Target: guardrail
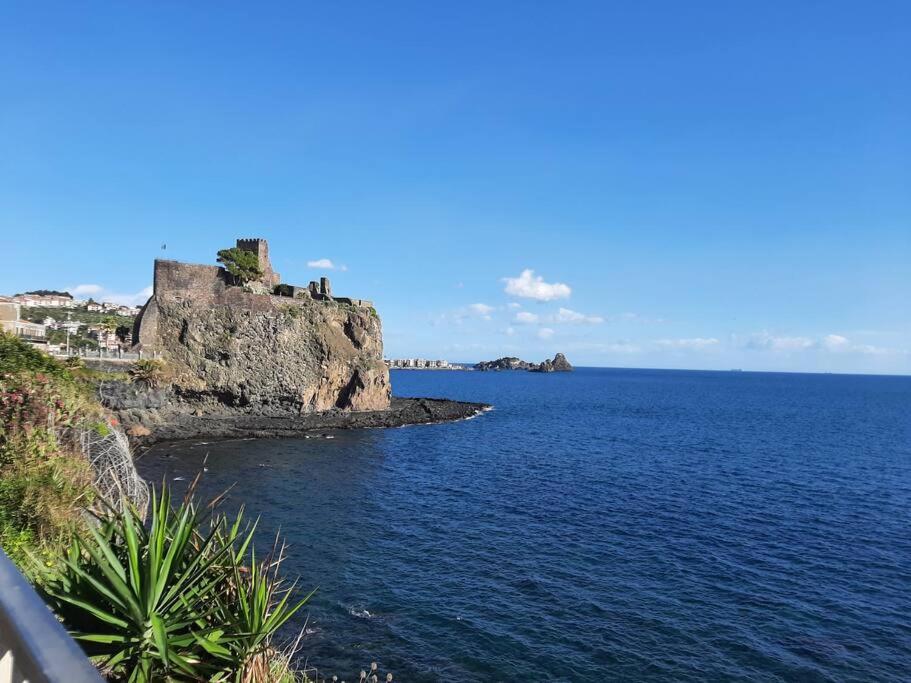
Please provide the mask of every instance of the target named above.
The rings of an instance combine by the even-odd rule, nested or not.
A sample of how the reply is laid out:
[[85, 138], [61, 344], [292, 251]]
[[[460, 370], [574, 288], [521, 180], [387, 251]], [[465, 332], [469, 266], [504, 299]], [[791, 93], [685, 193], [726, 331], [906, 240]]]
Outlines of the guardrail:
[[68, 354], [65, 352], [56, 352], [52, 353], [55, 357], [62, 358], [75, 357], [85, 359], [120, 360], [134, 360], [155, 358], [156, 354], [150, 353], [130, 352], [113, 350], [95, 349], [97, 350], [77, 351], [72, 351]]
[[0, 549], [0, 683], [103, 683], [101, 676], [31, 586]]

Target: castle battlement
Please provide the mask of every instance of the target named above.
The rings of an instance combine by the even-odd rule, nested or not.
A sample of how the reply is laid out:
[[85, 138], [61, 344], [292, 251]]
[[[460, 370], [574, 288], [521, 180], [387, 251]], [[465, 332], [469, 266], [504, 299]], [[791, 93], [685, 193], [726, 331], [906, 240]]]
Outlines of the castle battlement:
[[281, 280], [280, 275], [273, 271], [269, 257], [268, 243], [267, 240], [260, 238], [242, 238], [236, 240], [236, 248], [255, 254], [258, 258], [259, 266], [263, 274], [260, 279], [262, 283], [271, 289], [280, 284]]
[[[221, 299], [227, 291], [236, 289], [224, 267], [185, 263], [171, 260], [155, 259], [153, 295], [178, 300], [206, 300]], [[263, 274], [259, 280], [251, 284], [254, 291], [245, 293], [296, 299], [308, 299], [318, 301], [336, 301], [343, 304], [367, 308], [373, 307], [371, 301], [354, 298], [333, 296], [329, 278], [324, 276], [305, 287], [280, 283], [280, 276], [271, 267], [267, 240], [260, 238], [242, 238], [236, 240], [236, 248], [256, 254]]]

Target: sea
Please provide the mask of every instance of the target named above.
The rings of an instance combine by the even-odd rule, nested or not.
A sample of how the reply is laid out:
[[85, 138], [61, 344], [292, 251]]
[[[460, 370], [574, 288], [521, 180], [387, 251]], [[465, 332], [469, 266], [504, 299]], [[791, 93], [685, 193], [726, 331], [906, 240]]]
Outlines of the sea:
[[284, 571], [306, 589], [319, 588], [286, 635], [302, 630], [301, 663], [350, 682], [373, 661], [401, 681], [911, 681], [911, 377], [578, 368], [572, 373], [392, 371], [395, 395], [443, 397], [489, 403], [494, 408], [472, 419], [448, 424], [319, 433], [305, 439], [197, 441], [158, 446], [138, 459], [141, 474], [181, 489], [199, 471], [205, 497], [229, 490], [226, 509], [242, 506], [260, 521], [259, 548], [265, 552], [277, 531], [289, 543]]

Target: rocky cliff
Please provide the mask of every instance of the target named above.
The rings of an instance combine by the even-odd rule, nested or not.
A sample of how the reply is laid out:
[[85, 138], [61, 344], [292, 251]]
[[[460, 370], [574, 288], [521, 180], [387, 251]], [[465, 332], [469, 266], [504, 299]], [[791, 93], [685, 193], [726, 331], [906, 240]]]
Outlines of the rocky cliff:
[[386, 410], [390, 404], [389, 374], [382, 360], [382, 334], [380, 320], [372, 306], [349, 303], [345, 300], [296, 298], [254, 293], [228, 283], [222, 268], [156, 260], [154, 293], [140, 315], [133, 335], [145, 354], [154, 354], [165, 362], [176, 396], [202, 413], [226, 406], [260, 414], [306, 413], [334, 409], [353, 411]]

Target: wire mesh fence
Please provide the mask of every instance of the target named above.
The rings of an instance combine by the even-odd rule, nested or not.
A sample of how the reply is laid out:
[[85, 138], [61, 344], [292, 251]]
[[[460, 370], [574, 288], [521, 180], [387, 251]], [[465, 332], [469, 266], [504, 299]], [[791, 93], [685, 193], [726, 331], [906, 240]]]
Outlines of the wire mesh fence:
[[117, 506], [128, 500], [144, 517], [147, 510], [150, 496], [148, 486], [136, 471], [127, 438], [123, 432], [112, 428], [105, 431], [83, 428], [75, 431], [73, 437], [80, 450], [89, 462], [93, 472], [93, 481], [97, 494], [110, 504]]

